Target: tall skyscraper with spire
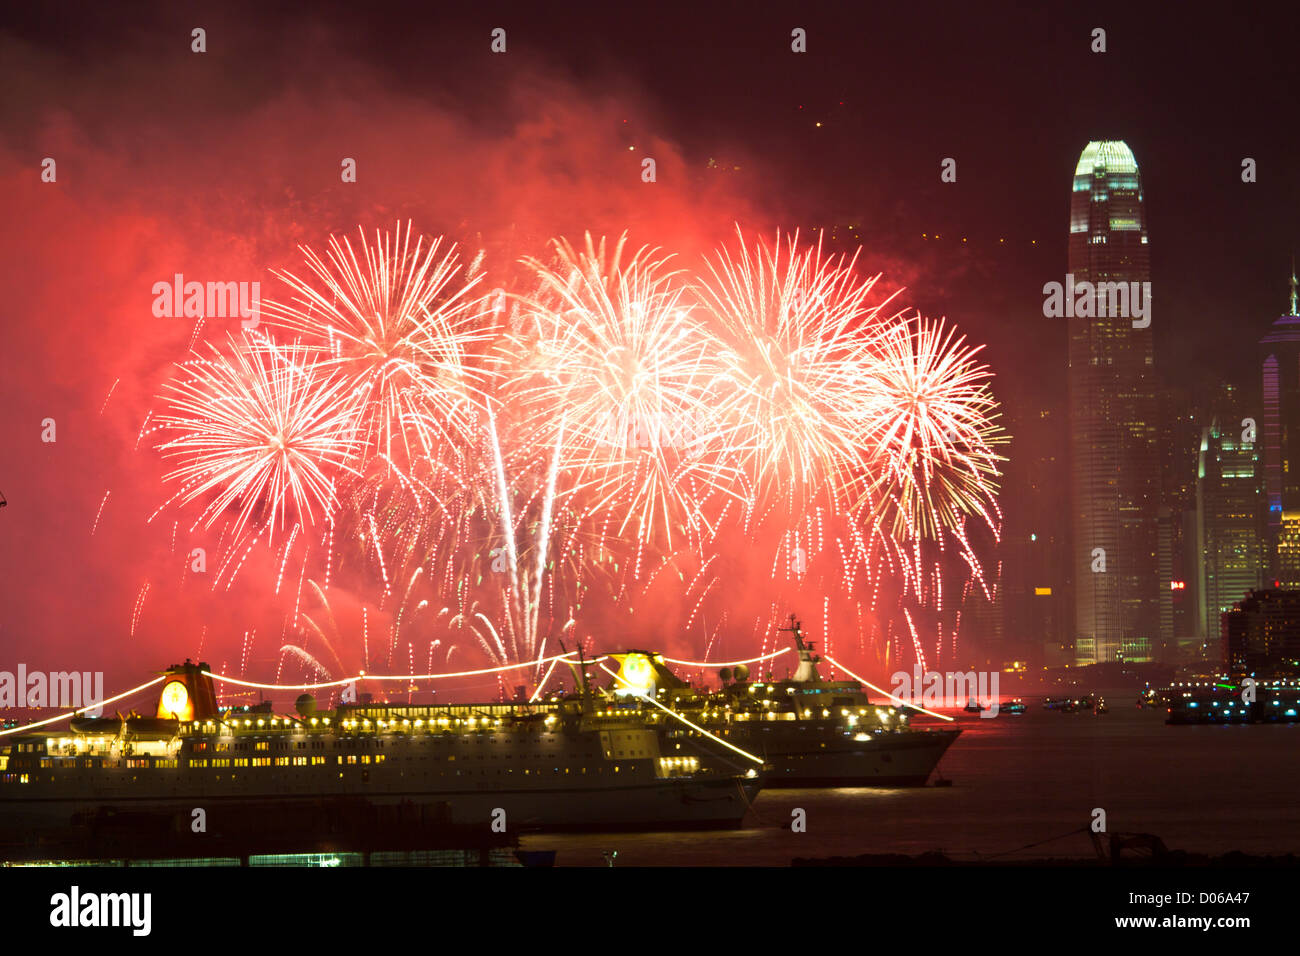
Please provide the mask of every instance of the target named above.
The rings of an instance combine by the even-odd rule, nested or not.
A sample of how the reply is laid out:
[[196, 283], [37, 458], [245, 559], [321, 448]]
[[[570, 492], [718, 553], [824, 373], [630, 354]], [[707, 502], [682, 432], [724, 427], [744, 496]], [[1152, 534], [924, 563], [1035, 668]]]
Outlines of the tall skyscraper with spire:
[[[1075, 606], [1074, 631], [1077, 664], [1149, 658], [1159, 631], [1159, 466], [1156, 387], [1150, 312], [1135, 327], [1134, 304], [1115, 301], [1116, 286], [1107, 286], [1111, 293], [1109, 308], [1098, 308], [1102, 297], [1068, 311], [1071, 504]], [[1132, 151], [1123, 141], [1093, 141], [1083, 150], [1074, 175], [1070, 217], [1068, 289], [1098, 291], [1101, 283], [1137, 283], [1138, 290], [1149, 290], [1149, 250], [1140, 172]]]
[[1285, 515], [1300, 515], [1300, 317], [1297, 313], [1297, 283], [1293, 259], [1291, 277], [1290, 312], [1276, 319], [1261, 341], [1262, 373], [1264, 470], [1268, 531], [1269, 577], [1277, 580], [1284, 575], [1279, 563], [1279, 544]]

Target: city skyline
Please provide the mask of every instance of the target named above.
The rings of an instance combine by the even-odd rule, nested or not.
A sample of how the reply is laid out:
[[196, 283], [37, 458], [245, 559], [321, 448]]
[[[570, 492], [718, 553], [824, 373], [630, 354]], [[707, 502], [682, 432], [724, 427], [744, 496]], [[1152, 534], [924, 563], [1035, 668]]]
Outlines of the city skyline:
[[[234, 601], [211, 599], [201, 615], [166, 593], [158, 566], [174, 546], [171, 523], [143, 524], [157, 508], [158, 469], [135, 450], [153, 388], [194, 331], [181, 320], [140, 321], [139, 303], [160, 276], [257, 275], [294, 261], [298, 242], [320, 247], [330, 235], [389, 226], [398, 215], [504, 258], [532, 252], [548, 235], [631, 228], [633, 241], [669, 243], [690, 267], [741, 223], [761, 235], [822, 226], [828, 249], [862, 252], [859, 265], [928, 316], [944, 316], [984, 349], [1012, 438], [1002, 496], [1010, 531], [1001, 551], [1026, 574], [1003, 578], [992, 616], [977, 593], [945, 594], [947, 619], [925, 622], [925, 647], [951, 647], [952, 614], [961, 611], [971, 656], [998, 661], [1055, 642], [1063, 659], [1073, 661], [1078, 551], [1053, 525], [1070, 431], [1065, 388], [1069, 320], [1044, 317], [1042, 287], [1070, 269], [1064, 186], [1088, 141], [1124, 140], [1141, 161], [1157, 300], [1150, 332], [1157, 376], [1191, 394], [1233, 381], [1258, 409], [1258, 341], [1278, 307], [1280, 273], [1290, 262], [1296, 193], [1283, 171], [1294, 131], [1273, 119], [1286, 99], [1273, 79], [1277, 38], [1235, 20], [1215, 30], [1132, 10], [1106, 53], [1093, 52], [1087, 18], [1061, 23], [1041, 11], [997, 19], [996, 42], [1028, 59], [994, 61], [966, 41], [982, 27], [981, 14], [959, 11], [927, 40], [937, 63], [908, 95], [878, 95], [908, 64], [886, 38], [907, 33], [905, 14], [887, 11], [869, 24], [828, 10], [808, 15], [809, 57], [790, 53], [788, 13], [760, 5], [745, 19], [714, 11], [664, 11], [621, 26], [523, 13], [512, 24], [509, 60], [496, 60], [470, 40], [482, 24], [453, 10], [435, 40], [376, 21], [358, 28], [344, 7], [324, 6], [308, 46], [290, 68], [257, 54], [268, 41], [237, 18], [216, 12], [211, 30], [228, 38], [207, 56], [242, 56], [238, 85], [212, 74], [193, 53], [116, 82], [47, 67], [105, 41], [127, 49], [140, 39], [96, 10], [57, 26], [41, 11], [20, 11], [5, 36], [14, 71], [42, 70], [49, 80], [30, 103], [6, 100], [7, 164], [18, 219], [32, 223], [31, 236], [8, 247], [18, 315], [79, 315], [77, 303], [105, 303], [76, 336], [56, 336], [41, 322], [14, 323], [11, 353], [30, 357], [4, 377], [4, 442], [25, 448], [32, 421], [59, 420], [61, 449], [76, 440], [76, 469], [49, 455], [3, 481], [5, 527], [32, 543], [30, 576], [10, 566], [0, 596], [13, 609], [5, 639], [39, 649], [44, 627], [72, 635], [127, 633], [149, 647], [184, 632], [238, 660], [248, 639], [265, 655], [279, 622], [242, 620]], [[78, 237], [80, 261], [102, 262], [144, 229], [149, 267], [112, 269], [89, 285], [72, 270], [61, 285], [28, 282], [66, 258], [66, 237]], [[1150, 50], [1181, 51], [1220, 42], [1225, 54], [1177, 83], [1156, 69]], [[1145, 652], [1156, 656], [1185, 611], [1165, 588]], [[370, 149], [355, 189], [330, 186], [353, 135]], [[62, 153], [59, 185], [39, 183], [24, 157]], [[169, 13], [140, 28], [152, 43], [193, 27]], [[228, 136], [213, 140], [203, 111], [168, 108], [173, 99], [220, 110]], [[1171, 447], [1192, 487], [1198, 446], [1180, 437]], [[642, 184], [636, 162], [649, 149], [661, 152], [658, 183]], [[86, 593], [87, 613], [69, 614], [53, 598], [72, 589]], [[1195, 129], [1241, 153], [1186, 148]], [[91, 530], [82, 566], [66, 561], [65, 546]], [[972, 111], [950, 92], [977, 89], [989, 104]], [[427, 84], [429, 42], [438, 47], [438, 95]], [[887, 639], [891, 656], [911, 646], [905, 627]], [[1025, 74], [1059, 76], [1056, 88], [1020, 82]], [[262, 27], [291, 29], [293, 19], [270, 11]], [[204, 221], [204, 232], [180, 234], [165, 224]], [[994, 134], [988, 111], [1020, 118]], [[1021, 513], [1036, 480], [1045, 506]], [[1025, 602], [1038, 615], [1028, 627], [1013, 608]], [[1259, 164], [1256, 181], [1243, 181], [1243, 158]], [[32, 510], [48, 489], [59, 511]], [[674, 51], [675, 70], [661, 70], [663, 50]], [[1240, 82], [1253, 91], [1242, 99], [1225, 92]], [[71, 127], [44, 122], [61, 108]], [[50, 211], [50, 195], [70, 204]]]

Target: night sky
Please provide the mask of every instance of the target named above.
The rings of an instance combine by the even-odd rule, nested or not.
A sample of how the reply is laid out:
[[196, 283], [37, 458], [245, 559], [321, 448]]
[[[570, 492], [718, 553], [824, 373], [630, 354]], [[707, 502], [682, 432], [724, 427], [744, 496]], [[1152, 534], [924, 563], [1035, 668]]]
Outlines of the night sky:
[[[1042, 318], [1042, 284], [1064, 276], [1073, 164], [1089, 139], [1125, 139], [1141, 166], [1151, 247], [1157, 367], [1168, 382], [1193, 388], [1222, 377], [1256, 389], [1255, 342], [1285, 306], [1291, 256], [1300, 244], [1294, 46], [1300, 13], [1217, 11], [1212, 17], [1164, 4], [1041, 8], [846, 4], [450, 5], [322, 4], [307, 9], [271, 4], [8, 7], [0, 20], [0, 191], [3, 197], [0, 428], [0, 640], [5, 660], [59, 667], [56, 651], [77, 648], [79, 663], [124, 679], [170, 660], [202, 622], [215, 634], [208, 654], [234, 660], [247, 619], [232, 600], [164, 588], [157, 569], [169, 552], [173, 516], [145, 524], [164, 498], [158, 460], [136, 436], [160, 382], [189, 345], [191, 323], [152, 317], [150, 287], [161, 278], [262, 277], [334, 233], [388, 227], [399, 218], [507, 258], [534, 252], [550, 235], [632, 230], [632, 237], [696, 258], [732, 233], [835, 226], [835, 248], [863, 245], [862, 265], [927, 315], [945, 315], [985, 350], [1007, 411], [1064, 403], [1065, 323]], [[144, 579], [156, 581], [134, 637], [127, 632]], [[342, 156], [358, 158], [358, 183], [338, 182]], [[657, 159], [658, 182], [640, 182], [639, 157]], [[206, 28], [208, 53], [190, 53], [190, 29]], [[508, 53], [489, 53], [492, 28], [507, 29]], [[957, 183], [940, 183], [940, 160], [957, 159]], [[39, 442], [44, 417], [57, 419], [58, 443]], [[58, 183], [40, 182], [40, 161], [56, 158]], [[790, 52], [792, 28], [807, 30], [808, 53]], [[1090, 52], [1092, 28], [1107, 29], [1107, 53]], [[1241, 182], [1242, 158], [1258, 161], [1258, 183]], [[106, 490], [111, 493], [93, 538], [89, 533]], [[238, 596], [243, 607], [261, 598], [251, 586]]]

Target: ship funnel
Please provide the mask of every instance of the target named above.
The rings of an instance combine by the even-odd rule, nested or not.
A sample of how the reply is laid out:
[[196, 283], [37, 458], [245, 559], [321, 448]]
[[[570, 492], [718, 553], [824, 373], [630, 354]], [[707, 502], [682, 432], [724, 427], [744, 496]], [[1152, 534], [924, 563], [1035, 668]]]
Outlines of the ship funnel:
[[613, 689], [616, 694], [640, 694], [653, 697], [658, 689], [683, 688], [689, 686], [668, 669], [662, 655], [657, 652], [638, 650], [629, 650], [608, 654], [619, 666]]
[[194, 664], [187, 659], [184, 664], [174, 665], [168, 669], [159, 698], [156, 716], [162, 719], [173, 719], [185, 721], [210, 719], [217, 716], [218, 712], [214, 687], [207, 663]]

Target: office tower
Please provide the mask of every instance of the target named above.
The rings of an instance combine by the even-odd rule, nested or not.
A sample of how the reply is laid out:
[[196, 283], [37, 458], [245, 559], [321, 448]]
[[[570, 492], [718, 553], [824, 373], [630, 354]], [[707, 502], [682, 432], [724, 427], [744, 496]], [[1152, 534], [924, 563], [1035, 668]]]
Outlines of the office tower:
[[1283, 513], [1300, 511], [1300, 318], [1297, 314], [1296, 276], [1293, 265], [1291, 281], [1290, 313], [1277, 318], [1262, 341], [1263, 420], [1261, 424], [1264, 453], [1265, 492], [1267, 501], [1269, 575], [1274, 578], [1279, 577], [1278, 549]]
[[1300, 512], [1283, 511], [1276, 537], [1276, 546], [1275, 557], [1276, 571], [1273, 583], [1276, 587], [1284, 589], [1300, 589]]
[[1213, 638], [1223, 614], [1250, 591], [1261, 588], [1265, 574], [1263, 485], [1259, 443], [1242, 422], [1245, 417], [1235, 389], [1226, 387], [1219, 402], [1220, 411], [1202, 431], [1197, 468], [1196, 495], [1197, 549], [1199, 556], [1197, 600], [1203, 621], [1201, 633]]
[[1000, 551], [1003, 558], [1001, 581], [1007, 651], [1016, 657], [1053, 666], [1073, 663], [1072, 605], [1068, 604], [1068, 490], [1065, 483], [1065, 427], [1060, 410], [1026, 402], [1008, 403], [1008, 431], [1013, 435], [1003, 478], [1003, 499], [1015, 505], [1007, 508]]
[[1222, 648], [1225, 667], [1229, 674], [1237, 677], [1248, 675], [1264, 678], [1275, 677], [1294, 677], [1300, 670], [1300, 591], [1290, 590], [1266, 589], [1251, 592], [1221, 616]]
[[1172, 664], [1184, 648], [1204, 645], [1203, 617], [1199, 603], [1199, 555], [1196, 532], [1197, 463], [1203, 428], [1213, 415], [1202, 411], [1193, 391], [1166, 383], [1159, 393], [1161, 504], [1159, 511], [1159, 570], [1160, 628], [1158, 645], [1153, 650], [1153, 659]]
[[1142, 294], [1149, 293], [1148, 239], [1139, 169], [1131, 150], [1121, 141], [1090, 142], [1081, 155], [1074, 177], [1071, 207], [1067, 288], [1078, 290], [1082, 282], [1109, 289], [1108, 301], [1099, 296], [1068, 313], [1071, 509], [1076, 661], [1080, 664], [1148, 657], [1159, 630], [1158, 516], [1160, 485], [1151, 313], [1139, 320], [1131, 294], [1127, 304], [1118, 300], [1119, 285]]

